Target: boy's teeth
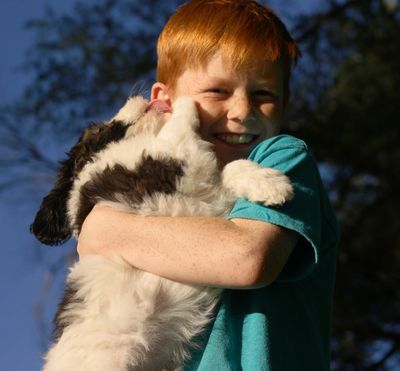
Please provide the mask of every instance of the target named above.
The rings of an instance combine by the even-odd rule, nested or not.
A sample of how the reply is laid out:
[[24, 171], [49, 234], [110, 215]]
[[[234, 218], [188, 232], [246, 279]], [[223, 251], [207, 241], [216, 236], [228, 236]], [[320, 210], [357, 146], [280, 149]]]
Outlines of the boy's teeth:
[[224, 141], [230, 144], [246, 144], [252, 141], [253, 137], [253, 135], [247, 134], [237, 135], [225, 134], [221, 134], [223, 135], [219, 135], [219, 138]]

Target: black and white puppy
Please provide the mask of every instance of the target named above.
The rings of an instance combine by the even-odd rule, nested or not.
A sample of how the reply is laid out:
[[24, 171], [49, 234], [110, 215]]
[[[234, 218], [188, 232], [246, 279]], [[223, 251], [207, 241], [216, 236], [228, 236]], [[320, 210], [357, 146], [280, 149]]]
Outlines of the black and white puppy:
[[[40, 242], [52, 245], [61, 244], [73, 236], [78, 237], [83, 221], [96, 203], [103, 202], [118, 209], [141, 215], [187, 216], [196, 215], [225, 216], [239, 196], [268, 205], [279, 205], [291, 198], [293, 190], [287, 177], [276, 170], [264, 168], [248, 160], [239, 160], [230, 163], [220, 170], [211, 144], [201, 139], [198, 133], [199, 121], [194, 101], [184, 96], [175, 102], [172, 116], [165, 124], [162, 115], [155, 110], [146, 110], [147, 102], [142, 97], [131, 98], [112, 120], [87, 129], [64, 161], [53, 189], [43, 200], [31, 229]], [[73, 266], [68, 274], [66, 291], [55, 318], [54, 343], [45, 357], [44, 371], [76, 371], [178, 370], [187, 358], [195, 337], [201, 333], [212, 318], [221, 293], [217, 288], [192, 286], [171, 281], [132, 267], [120, 257], [116, 255], [112, 257], [89, 256], [82, 259]]]

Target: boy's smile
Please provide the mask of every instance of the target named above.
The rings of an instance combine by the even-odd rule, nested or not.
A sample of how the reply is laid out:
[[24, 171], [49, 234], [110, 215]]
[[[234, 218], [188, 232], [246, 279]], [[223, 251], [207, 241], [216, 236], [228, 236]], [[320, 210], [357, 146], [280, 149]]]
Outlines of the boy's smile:
[[197, 104], [201, 124], [200, 133], [203, 138], [213, 144], [219, 162], [223, 165], [236, 159], [247, 158], [253, 148], [260, 142], [279, 133], [281, 121], [286, 102], [283, 86], [283, 77], [280, 64], [271, 62], [261, 71], [237, 72], [225, 64], [219, 54], [211, 58], [205, 68], [185, 70], [178, 79], [172, 95], [162, 83], [153, 84], [152, 98], [167, 99], [172, 103], [178, 96], [190, 96]]

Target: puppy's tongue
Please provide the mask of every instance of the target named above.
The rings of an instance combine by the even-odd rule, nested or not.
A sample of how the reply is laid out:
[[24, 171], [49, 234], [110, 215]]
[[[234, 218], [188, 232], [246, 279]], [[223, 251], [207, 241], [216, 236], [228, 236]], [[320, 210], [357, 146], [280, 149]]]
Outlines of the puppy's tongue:
[[172, 111], [170, 107], [162, 100], [157, 99], [149, 102], [146, 108], [146, 112], [153, 109], [159, 112], [160, 113], [171, 113]]

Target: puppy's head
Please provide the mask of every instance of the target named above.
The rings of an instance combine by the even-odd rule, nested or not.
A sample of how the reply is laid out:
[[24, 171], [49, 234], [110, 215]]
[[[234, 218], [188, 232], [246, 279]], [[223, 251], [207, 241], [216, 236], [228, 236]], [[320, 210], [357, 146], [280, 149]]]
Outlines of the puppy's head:
[[[111, 121], [104, 123], [95, 124], [85, 129], [78, 141], [69, 152], [67, 160], [63, 162], [58, 174], [56, 183], [53, 189], [43, 200], [34, 221], [30, 227], [30, 231], [34, 234], [39, 241], [47, 245], [59, 245], [67, 241], [72, 235], [71, 221], [68, 215], [68, 203], [74, 183], [85, 166], [90, 162], [95, 161], [95, 155], [107, 147], [110, 143], [119, 141], [127, 136], [136, 134], [135, 130], [138, 132], [152, 130], [157, 131], [162, 125], [160, 114], [153, 110], [146, 111], [147, 101], [141, 97], [129, 98], [125, 105]], [[148, 124], [139, 125], [138, 123], [143, 115], [151, 117], [143, 121]], [[85, 218], [90, 209], [89, 208], [84, 216]]]

